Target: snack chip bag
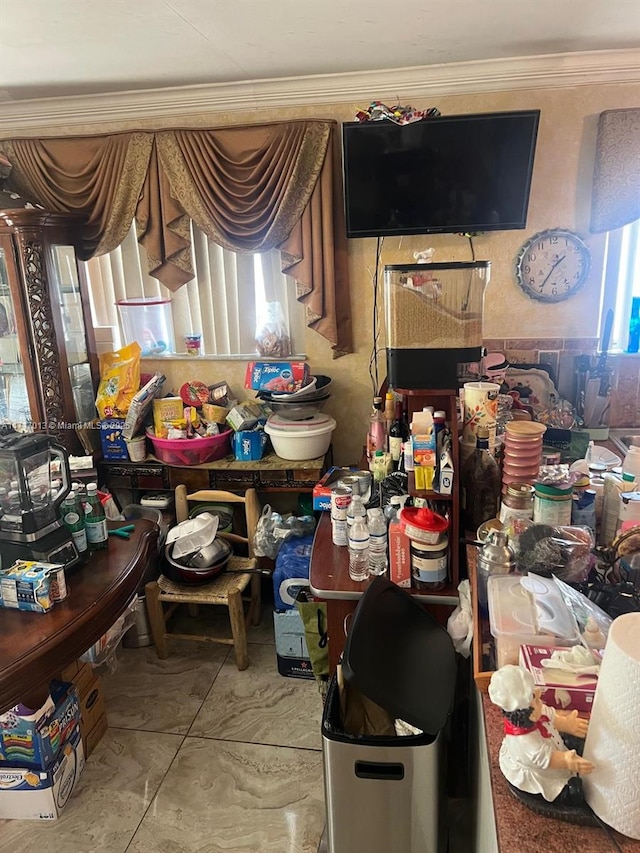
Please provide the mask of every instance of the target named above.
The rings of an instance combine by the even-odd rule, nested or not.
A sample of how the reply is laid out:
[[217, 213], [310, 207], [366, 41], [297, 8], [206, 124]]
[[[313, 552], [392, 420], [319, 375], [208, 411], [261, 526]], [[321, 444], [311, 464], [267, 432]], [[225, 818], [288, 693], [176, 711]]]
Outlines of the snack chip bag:
[[101, 419], [113, 417], [125, 418], [132, 400], [139, 388], [140, 382], [140, 361], [141, 347], [136, 341], [115, 352], [103, 353], [99, 356], [100, 370], [100, 380], [96, 402], [96, 407]]

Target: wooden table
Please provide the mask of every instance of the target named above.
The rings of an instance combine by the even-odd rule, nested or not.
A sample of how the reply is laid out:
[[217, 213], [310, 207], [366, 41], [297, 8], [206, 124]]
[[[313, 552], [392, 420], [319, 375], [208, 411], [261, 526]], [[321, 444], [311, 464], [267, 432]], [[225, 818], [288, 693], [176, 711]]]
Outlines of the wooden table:
[[[342, 653], [351, 617], [370, 581], [356, 582], [349, 577], [349, 561], [348, 548], [335, 546], [332, 541], [332, 534], [330, 513], [323, 512], [315, 534], [310, 565], [310, 584], [312, 595], [327, 602], [327, 618], [328, 626], [330, 671], [333, 672]], [[428, 593], [414, 589], [408, 590], [412, 596], [422, 601], [428, 608], [430, 613], [442, 623], [446, 620], [458, 602], [457, 590], [451, 587], [432, 593]]]
[[122, 489], [131, 490], [138, 494], [145, 491], [174, 490], [177, 485], [185, 484], [189, 492], [204, 489], [220, 489], [235, 492], [243, 492], [248, 488], [254, 488], [259, 492], [296, 492], [309, 493], [331, 464], [332, 454], [331, 447], [326, 455], [315, 459], [295, 461], [285, 460], [270, 452], [260, 460], [248, 462], [238, 461], [231, 455], [215, 461], [192, 466], [182, 466], [170, 465], [150, 456], [143, 462], [101, 460], [98, 464], [102, 479], [112, 492]]
[[[138, 590], [149, 562], [157, 553], [158, 528], [152, 522], [142, 519], [135, 521], [135, 528], [129, 540], [116, 537], [110, 537], [108, 550], [94, 553], [86, 564], [68, 577], [69, 596], [46, 614], [0, 608], [0, 714], [19, 703], [37, 687], [45, 685], [82, 654], [110, 628]], [[112, 522], [109, 526], [118, 527], [123, 522]]]

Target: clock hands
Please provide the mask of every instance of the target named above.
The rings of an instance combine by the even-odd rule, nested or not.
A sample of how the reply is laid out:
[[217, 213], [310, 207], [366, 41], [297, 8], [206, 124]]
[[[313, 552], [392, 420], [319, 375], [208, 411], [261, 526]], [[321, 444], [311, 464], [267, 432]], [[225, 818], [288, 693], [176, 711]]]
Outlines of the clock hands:
[[566, 258], [566, 253], [565, 255], [560, 256], [552, 266], [549, 272], [542, 283], [540, 288], [544, 288], [544, 286], [558, 265]]

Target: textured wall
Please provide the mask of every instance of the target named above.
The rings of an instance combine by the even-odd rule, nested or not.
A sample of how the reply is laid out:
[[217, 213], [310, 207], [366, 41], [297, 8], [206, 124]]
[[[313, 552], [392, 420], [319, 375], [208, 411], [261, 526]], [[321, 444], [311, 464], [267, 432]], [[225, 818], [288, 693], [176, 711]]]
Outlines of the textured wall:
[[[546, 90], [536, 90], [448, 96], [425, 102], [412, 102], [412, 107], [423, 108], [434, 105], [446, 114], [539, 108], [541, 115], [527, 229], [488, 234], [475, 239], [476, 257], [492, 261], [492, 279], [486, 291], [484, 337], [496, 340], [594, 338], [598, 336], [598, 318], [604, 239], [601, 235], [589, 235], [590, 191], [598, 113], [606, 109], [638, 106], [640, 95], [637, 85], [617, 84]], [[334, 441], [337, 461], [344, 464], [360, 458], [372, 393], [368, 370], [371, 349], [372, 269], [375, 262], [375, 239], [367, 238], [350, 241], [350, 265], [356, 353], [333, 362], [329, 345], [315, 333], [307, 331], [306, 350], [314, 371], [331, 375], [334, 381], [329, 410], [338, 420], [339, 428]], [[534, 232], [556, 226], [576, 229], [586, 240], [592, 251], [592, 268], [589, 280], [578, 295], [556, 306], [547, 306], [533, 302], [518, 289], [513, 276], [514, 259], [521, 244]], [[343, 121], [353, 120], [356, 109], [364, 107], [366, 103], [263, 111], [223, 112], [175, 118], [174, 126], [210, 126], [301, 117], [328, 117]], [[382, 264], [411, 262], [413, 250], [434, 246], [437, 261], [470, 260], [468, 240], [450, 234], [408, 239], [388, 238], [384, 241]], [[208, 381], [226, 378], [239, 393], [244, 366], [235, 362], [188, 361], [188, 376]], [[116, 125], [91, 125], [60, 129], [60, 133], [78, 134], [157, 126], [158, 122], [134, 120]], [[171, 383], [179, 385], [187, 376], [185, 362], [172, 361], [161, 363]], [[519, 349], [536, 351], [538, 346], [525, 346], [519, 341]], [[632, 365], [636, 384], [637, 372]]]

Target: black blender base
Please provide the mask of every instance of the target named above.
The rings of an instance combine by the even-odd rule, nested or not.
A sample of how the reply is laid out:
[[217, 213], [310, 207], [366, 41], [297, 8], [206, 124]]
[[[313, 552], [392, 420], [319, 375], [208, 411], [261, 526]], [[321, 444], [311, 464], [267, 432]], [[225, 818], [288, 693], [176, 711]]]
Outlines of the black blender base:
[[63, 564], [66, 573], [82, 565], [85, 561], [79, 554], [71, 535], [63, 526], [33, 542], [27, 543], [23, 542], [19, 543], [2, 540], [0, 535], [0, 568], [7, 568], [12, 565], [18, 560], [36, 560], [42, 562]]

